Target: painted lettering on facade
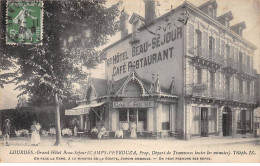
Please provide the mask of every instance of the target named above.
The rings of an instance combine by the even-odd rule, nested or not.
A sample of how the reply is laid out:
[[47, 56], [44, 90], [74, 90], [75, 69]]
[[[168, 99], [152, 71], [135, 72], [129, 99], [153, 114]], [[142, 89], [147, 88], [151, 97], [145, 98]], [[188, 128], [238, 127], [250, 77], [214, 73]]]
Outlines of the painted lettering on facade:
[[123, 101], [119, 101], [117, 102], [113, 102], [113, 108], [153, 108], [154, 106], [154, 102], [152, 101], [133, 101], [127, 102]]
[[171, 59], [174, 57], [174, 49], [176, 49], [173, 44], [176, 40], [180, 40], [182, 38], [182, 34], [183, 32], [182, 27], [177, 27], [173, 28], [168, 30], [170, 31], [165, 31], [160, 34], [156, 36], [154, 36], [149, 40], [137, 45], [133, 45], [128, 51], [123, 51], [118, 53], [107, 59], [107, 67], [111, 68], [113, 75], [118, 75], [131, 71], [134, 66], [136, 70], [137, 69], [144, 68], [151, 65], [164, 61]]

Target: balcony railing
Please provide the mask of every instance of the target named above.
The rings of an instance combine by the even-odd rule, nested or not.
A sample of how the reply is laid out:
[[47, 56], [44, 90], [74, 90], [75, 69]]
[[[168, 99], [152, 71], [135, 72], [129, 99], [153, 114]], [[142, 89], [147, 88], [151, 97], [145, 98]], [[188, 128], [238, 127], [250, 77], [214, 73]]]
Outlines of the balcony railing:
[[240, 72], [241, 72], [255, 76], [254, 75], [256, 74], [256, 70], [252, 69], [246, 65], [242, 64], [242, 66], [240, 63], [240, 69], [239, 67]]
[[223, 56], [221, 56], [210, 50], [202, 48], [194, 47], [196, 48], [191, 48], [189, 51], [190, 53], [194, 55], [194, 57], [196, 57], [204, 59], [215, 62], [221, 64], [223, 64], [224, 60]]
[[240, 72], [252, 75], [254, 76], [256, 74], [256, 70], [252, 69], [246, 65], [240, 63], [236, 60], [232, 58], [227, 58], [226, 60], [225, 58], [224, 68], [232, 68]]
[[221, 100], [225, 100], [232, 101], [250, 103], [256, 103], [256, 100], [254, 96], [250, 95], [243, 94], [239, 93], [229, 92], [225, 90], [213, 89], [211, 89], [206, 86], [208, 84], [190, 84], [186, 85], [186, 95], [189, 96], [207, 98], [209, 98]]

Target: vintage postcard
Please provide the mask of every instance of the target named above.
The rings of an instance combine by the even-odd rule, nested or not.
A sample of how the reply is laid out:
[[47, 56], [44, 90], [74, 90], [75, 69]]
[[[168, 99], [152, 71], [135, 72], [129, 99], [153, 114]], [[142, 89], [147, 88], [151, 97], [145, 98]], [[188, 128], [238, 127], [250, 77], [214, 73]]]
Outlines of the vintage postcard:
[[260, 158], [260, 32], [260, 0], [108, 0], [0, 0], [0, 148], [0, 163], [7, 163], [187, 163], [260, 163]]

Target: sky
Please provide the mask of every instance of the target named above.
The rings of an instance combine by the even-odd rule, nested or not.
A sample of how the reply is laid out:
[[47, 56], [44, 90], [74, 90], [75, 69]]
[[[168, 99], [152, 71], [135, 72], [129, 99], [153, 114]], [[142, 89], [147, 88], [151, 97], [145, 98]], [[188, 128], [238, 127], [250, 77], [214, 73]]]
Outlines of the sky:
[[[260, 74], [260, 27], [260, 0], [217, 0], [218, 5], [218, 9], [217, 14], [218, 16], [223, 14], [229, 11], [231, 11], [234, 17], [234, 18], [230, 23], [231, 26], [235, 24], [240, 22], [245, 21], [247, 27], [244, 31], [243, 37], [258, 47], [254, 54], [255, 55], [254, 60], [254, 67]], [[17, 102], [17, 96], [19, 93], [19, 91], [13, 89], [16, 87], [13, 85], [6, 85], [5, 87], [0, 89], [0, 109], [16, 108]], [[144, 17], [144, 4], [143, 0], [124, 0], [122, 5], [125, 9], [125, 10], [129, 15], [129, 20], [133, 13], [139, 14]], [[175, 8], [182, 4], [185, 0], [159, 0], [159, 6], [156, 7], [156, 16], [162, 15], [168, 12], [171, 7]], [[92, 69], [91, 72], [93, 77], [101, 78], [105, 78], [105, 67], [104, 63], [98, 66], [97, 69]], [[104, 48], [109, 45], [120, 39], [120, 33], [117, 33], [115, 36], [109, 37], [110, 41], [105, 45], [101, 48]], [[196, 6], [198, 6], [209, 0], [187, 0], [191, 3]], [[108, 0], [107, 6], [110, 6], [118, 0]], [[129, 33], [131, 33], [131, 27], [132, 26], [128, 25]]]

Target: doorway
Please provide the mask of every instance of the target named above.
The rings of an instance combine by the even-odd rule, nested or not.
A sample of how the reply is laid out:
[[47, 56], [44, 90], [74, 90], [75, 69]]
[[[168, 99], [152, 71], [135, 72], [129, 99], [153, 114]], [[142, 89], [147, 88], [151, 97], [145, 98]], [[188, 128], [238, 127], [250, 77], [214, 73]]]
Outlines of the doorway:
[[229, 107], [225, 107], [223, 110], [223, 120], [222, 124], [223, 128], [223, 136], [231, 136], [232, 134], [232, 112], [230, 108]]
[[201, 107], [201, 137], [207, 137], [208, 135], [208, 108], [204, 107]]

